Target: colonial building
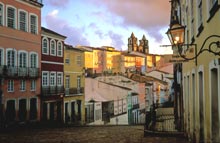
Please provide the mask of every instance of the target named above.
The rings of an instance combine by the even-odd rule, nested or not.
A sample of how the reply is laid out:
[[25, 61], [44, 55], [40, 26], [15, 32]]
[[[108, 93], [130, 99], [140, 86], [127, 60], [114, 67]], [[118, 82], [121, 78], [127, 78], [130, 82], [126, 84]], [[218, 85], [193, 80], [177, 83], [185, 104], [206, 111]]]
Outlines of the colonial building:
[[9, 124], [16, 121], [20, 122], [31, 121], [40, 119], [40, 79], [39, 70], [41, 67], [40, 61], [41, 59], [41, 32], [40, 34], [41, 26], [41, 9], [43, 5], [41, 0], [21, 0], [17, 1], [11, 0], [0, 0], [0, 57], [0, 91], [0, 121], [3, 123]]
[[[183, 89], [179, 89], [183, 91], [183, 113], [184, 117], [182, 123], [183, 121], [183, 129], [187, 134], [189, 138], [195, 142], [220, 142], [220, 115], [219, 101], [220, 97], [220, 61], [219, 51], [220, 31], [216, 30], [216, 26], [220, 25], [219, 12], [220, 12], [219, 7], [220, 0], [211, 0], [207, 1], [203, 0], [190, 1], [186, 0], [172, 0], [171, 19], [171, 23], [169, 31], [172, 35], [172, 31], [176, 29], [182, 29], [181, 26], [184, 26], [183, 31], [185, 34], [184, 38], [181, 42], [182, 37], [176, 38], [176, 35], [173, 35], [175, 39], [171, 41], [178, 45], [173, 47], [176, 53], [181, 56], [186, 61], [182, 63], [182, 67], [176, 66], [177, 71], [182, 71], [182, 80]], [[180, 26], [175, 28], [178, 24]], [[182, 51], [181, 53], [177, 51]]]
[[75, 48], [69, 45], [65, 45], [64, 54], [65, 63], [64, 64], [64, 84], [65, 91], [64, 102], [64, 121], [65, 123], [84, 124], [85, 122], [85, 94], [84, 90], [85, 84], [85, 78], [86, 74], [85, 71], [84, 50], [78, 49], [80, 48]]
[[51, 30], [50, 30], [43, 27], [41, 29], [41, 33], [42, 39], [41, 37], [42, 45], [41, 67], [41, 104], [41, 118], [42, 120], [61, 121], [63, 120], [63, 98], [65, 94], [64, 91], [63, 80], [64, 80], [63, 76], [64, 74], [63, 69], [64, 71], [64, 41], [66, 37]]

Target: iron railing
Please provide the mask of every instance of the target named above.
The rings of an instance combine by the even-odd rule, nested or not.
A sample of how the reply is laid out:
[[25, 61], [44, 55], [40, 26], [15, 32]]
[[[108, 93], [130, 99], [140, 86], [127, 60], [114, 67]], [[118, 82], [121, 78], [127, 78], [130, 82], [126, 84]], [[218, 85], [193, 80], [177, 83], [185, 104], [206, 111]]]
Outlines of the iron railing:
[[81, 88], [65, 88], [65, 94], [66, 96], [71, 95], [77, 95], [85, 93], [84, 92], [84, 87], [79, 87]]
[[2, 65], [4, 66], [0, 66], [0, 76], [4, 78], [19, 78], [23, 77], [26, 78], [24, 77], [31, 78], [38, 78], [39, 76], [39, 68], [22, 67], [14, 66], [10, 66]]
[[41, 95], [44, 96], [50, 96], [63, 95], [64, 93], [64, 87], [62, 86], [42, 86], [41, 91]]

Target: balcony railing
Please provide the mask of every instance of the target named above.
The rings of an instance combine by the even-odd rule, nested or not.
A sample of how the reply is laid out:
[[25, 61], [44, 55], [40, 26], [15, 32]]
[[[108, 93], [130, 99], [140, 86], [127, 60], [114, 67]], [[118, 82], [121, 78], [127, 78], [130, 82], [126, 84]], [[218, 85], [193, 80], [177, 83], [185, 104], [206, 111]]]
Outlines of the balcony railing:
[[66, 96], [73, 95], [79, 95], [84, 93], [84, 87], [79, 87], [81, 88], [65, 88], [65, 94]]
[[0, 76], [4, 78], [22, 78], [20, 77], [29, 78], [38, 78], [39, 76], [39, 68], [22, 67], [14, 66], [9, 66], [3, 65], [5, 66], [0, 66]]
[[132, 107], [132, 109], [138, 109], [139, 108], [139, 104], [137, 103], [138, 104], [133, 104]]
[[64, 93], [64, 87], [62, 86], [42, 86], [41, 93], [42, 96], [50, 96], [63, 95]]

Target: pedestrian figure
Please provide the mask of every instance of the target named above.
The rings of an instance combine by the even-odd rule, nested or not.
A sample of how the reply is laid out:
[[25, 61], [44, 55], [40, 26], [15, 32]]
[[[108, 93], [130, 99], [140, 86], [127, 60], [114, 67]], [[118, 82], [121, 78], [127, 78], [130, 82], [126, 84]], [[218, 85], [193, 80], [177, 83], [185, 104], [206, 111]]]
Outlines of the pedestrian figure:
[[118, 125], [118, 121], [119, 121], [118, 117], [116, 117], [116, 125]]

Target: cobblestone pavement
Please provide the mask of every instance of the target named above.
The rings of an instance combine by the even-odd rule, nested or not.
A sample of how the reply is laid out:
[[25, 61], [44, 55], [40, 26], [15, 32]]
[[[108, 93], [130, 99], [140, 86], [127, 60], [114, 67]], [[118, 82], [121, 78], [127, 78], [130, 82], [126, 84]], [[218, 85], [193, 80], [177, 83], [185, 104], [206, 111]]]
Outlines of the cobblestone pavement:
[[26, 129], [28, 128], [18, 129], [14, 130], [0, 133], [0, 143], [187, 143], [186, 139], [182, 138], [172, 137], [144, 137], [143, 126], [88, 126], [84, 127], [69, 127], [63, 128], [65, 127], [59, 128], [38, 128]]

